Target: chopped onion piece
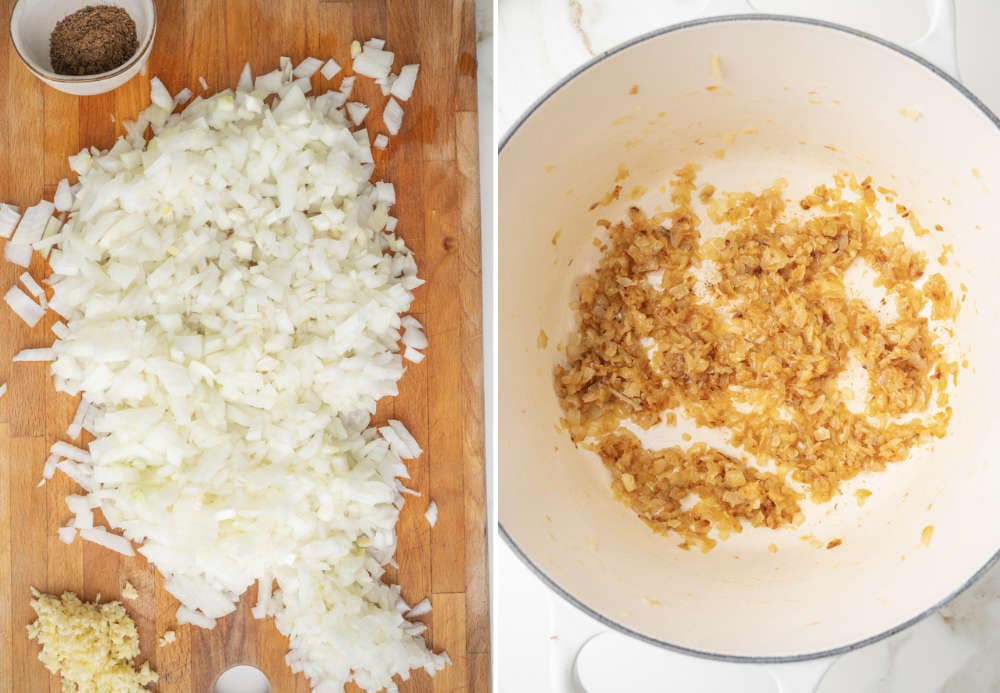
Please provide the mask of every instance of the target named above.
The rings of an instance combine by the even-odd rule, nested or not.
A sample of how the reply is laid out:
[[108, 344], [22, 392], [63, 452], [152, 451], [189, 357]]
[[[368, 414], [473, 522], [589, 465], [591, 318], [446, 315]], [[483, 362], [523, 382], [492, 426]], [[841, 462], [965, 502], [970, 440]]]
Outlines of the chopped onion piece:
[[57, 465], [60, 460], [59, 456], [51, 453], [47, 458], [43, 466], [42, 475], [42, 480], [39, 485], [40, 486], [44, 484], [44, 482], [52, 478], [57, 468]]
[[376, 136], [373, 145], [376, 149], [385, 150], [387, 146], [389, 141], [387, 136], [381, 133]]
[[7, 390], [7, 385], [6, 383], [2, 383], [1, 385], [0, 383], [0, 397], [4, 396]]
[[397, 135], [401, 127], [403, 118], [403, 109], [395, 99], [390, 98], [383, 112], [383, 121], [388, 131], [392, 135]]
[[135, 553], [129, 541], [122, 536], [111, 533], [99, 526], [80, 530], [80, 535], [82, 539], [99, 545], [126, 556], [134, 556]]
[[67, 435], [72, 439], [78, 438], [81, 435], [84, 418], [90, 406], [89, 402], [85, 398], [81, 398], [74, 415], [74, 417], [67, 431]]
[[45, 315], [45, 310], [43, 309], [17, 286], [12, 286], [5, 295], [5, 301], [18, 316], [30, 327], [34, 327], [41, 319]]
[[347, 76], [342, 79], [339, 91], [343, 96], [346, 99], [350, 98], [356, 79], [354, 76]]
[[204, 76], [199, 76], [198, 81], [200, 86], [203, 91], [207, 91], [209, 87], [209, 86]]
[[12, 243], [28, 245], [41, 239], [48, 222], [52, 217], [54, 206], [51, 202], [44, 200], [26, 210], [12, 238]]
[[404, 351], [404, 358], [409, 361], [413, 363], [417, 364], [423, 361], [425, 357], [425, 355], [419, 351], [410, 347], [406, 347]]
[[53, 361], [55, 358], [55, 351], [51, 348], [33, 348], [22, 350], [13, 356], [13, 362], [34, 362]]
[[419, 69], [419, 64], [406, 65], [402, 67], [398, 76], [391, 86], [390, 94], [400, 100], [406, 101], [411, 97], [414, 90]]
[[359, 54], [353, 59], [353, 68], [355, 73], [375, 79], [385, 79], [389, 75], [394, 58], [394, 53], [374, 47], [366, 43]]
[[30, 293], [37, 298], [45, 295], [45, 291], [28, 272], [24, 272], [19, 277], [19, 279], [23, 285], [27, 288]]
[[323, 63], [319, 59], [312, 57], [305, 57], [293, 70], [293, 76], [296, 78], [310, 78], [319, 70]]
[[346, 109], [351, 120], [355, 125], [361, 125], [369, 111], [369, 107], [364, 104], [356, 102], [348, 102], [346, 105]]
[[192, 90], [188, 87], [184, 87], [176, 94], [174, 96], [173, 100], [176, 105], [183, 105], [187, 103], [194, 95]]
[[406, 445], [408, 456], [403, 459], [419, 457], [422, 451], [417, 441], [410, 433], [403, 423], [397, 420], [391, 419], [387, 422], [400, 439]]
[[352, 59], [356, 57], [361, 53], [362, 49], [361, 43], [355, 39], [350, 45], [350, 54]]
[[52, 445], [50, 452], [57, 454], [61, 457], [71, 460], [87, 464], [92, 463], [92, 457], [89, 452], [81, 448], [76, 447], [62, 441], [58, 441]]
[[73, 527], [60, 527], [57, 531], [58, 536], [61, 541], [66, 544], [72, 544], [78, 531]]
[[280, 70], [276, 70], [256, 77], [254, 90], [269, 93], [277, 93], [281, 88], [284, 82], [283, 74]]
[[150, 81], [150, 97], [153, 104], [167, 111], [172, 111], [175, 106], [174, 99], [161, 80], [157, 77], [153, 77]]
[[425, 516], [430, 527], [433, 528], [437, 522], [438, 514], [438, 510], [436, 502], [432, 500], [428, 505]]
[[332, 58], [329, 58], [320, 71], [323, 77], [329, 80], [341, 71], [340, 65]]
[[413, 619], [431, 612], [432, 608], [431, 602], [426, 597], [410, 609], [406, 614], [406, 618]]
[[61, 471], [69, 477], [85, 490], [90, 491], [93, 489], [93, 477], [92, 473], [85, 465], [69, 460], [61, 460], [56, 464], [56, 468]]
[[33, 251], [32, 246], [9, 241], [5, 244], [4, 253], [6, 259], [12, 263], [22, 267], [29, 267]]
[[67, 179], [63, 177], [58, 184], [54, 196], [54, 207], [56, 211], [63, 212], [71, 210], [73, 199], [73, 193], [70, 185]]
[[0, 204], [0, 238], [9, 239], [14, 231], [20, 219], [19, 209], [15, 206], [7, 204]]
[[372, 37], [366, 41], [363, 45], [371, 48], [378, 49], [383, 49], [386, 43], [384, 39], [381, 39], [376, 37]]
[[395, 204], [396, 199], [394, 186], [390, 183], [380, 181], [375, 184], [375, 193], [374, 200], [378, 203], [383, 204], [389, 207]]
[[246, 62], [241, 71], [237, 86], [237, 92], [241, 92], [245, 93], [253, 91], [254, 87], [254, 83], [252, 71], [250, 64]]
[[215, 627], [216, 623], [215, 619], [211, 619], [197, 611], [182, 606], [177, 609], [176, 615], [177, 623], [181, 625], [186, 624], [194, 625], [202, 628], [211, 630]]

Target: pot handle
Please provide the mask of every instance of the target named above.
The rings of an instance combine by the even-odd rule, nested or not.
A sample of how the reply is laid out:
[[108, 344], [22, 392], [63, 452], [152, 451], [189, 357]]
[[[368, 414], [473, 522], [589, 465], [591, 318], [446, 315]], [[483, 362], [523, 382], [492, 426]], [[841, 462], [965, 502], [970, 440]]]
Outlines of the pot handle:
[[[926, 0], [930, 18], [929, 27], [922, 37], [909, 44], [907, 48], [920, 56], [950, 76], [960, 80], [958, 65], [955, 10], [954, 0]], [[699, 14], [703, 16], [733, 15], [753, 13], [759, 11], [750, 0], [708, 0]]]
[[928, 0], [930, 19], [930, 25], [926, 33], [919, 39], [908, 46], [908, 48], [957, 80], [960, 80], [957, 53], [957, 42], [955, 9], [954, 0]]

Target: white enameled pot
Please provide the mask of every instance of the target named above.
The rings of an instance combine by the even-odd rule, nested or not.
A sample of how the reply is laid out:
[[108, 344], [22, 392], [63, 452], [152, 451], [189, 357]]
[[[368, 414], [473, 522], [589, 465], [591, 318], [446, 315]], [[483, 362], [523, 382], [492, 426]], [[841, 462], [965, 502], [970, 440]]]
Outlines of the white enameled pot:
[[[537, 103], [504, 138], [499, 157], [499, 495], [501, 532], [514, 550], [557, 592], [610, 627], [641, 640], [679, 652], [737, 662], [795, 662], [830, 657], [898, 632], [953, 597], [997, 560], [1000, 543], [1000, 419], [995, 402], [1000, 396], [1000, 277], [996, 203], [1000, 185], [1000, 121], [955, 79], [954, 43], [932, 31], [914, 48], [940, 65], [875, 37], [815, 20], [742, 14], [696, 21], [653, 32], [606, 53], [565, 79]], [[643, 186], [650, 207], [674, 170], [690, 160], [701, 164], [700, 178], [726, 190], [758, 190], [784, 176], [794, 197], [846, 169], [894, 189], [927, 226], [942, 225], [945, 233], [906, 240], [936, 258], [945, 243], [954, 246], [952, 260], [941, 270], [953, 286], [968, 286], [953, 344], [969, 361], [950, 397], [954, 412], [948, 437], [881, 473], [864, 475], [844, 485], [844, 494], [828, 505], [809, 507], [805, 526], [780, 532], [748, 528], [706, 554], [677, 550], [677, 541], [653, 533], [610, 493], [609, 476], [595, 455], [575, 448], [557, 425], [560, 414], [551, 372], [572, 325], [571, 301], [576, 279], [596, 264], [595, 219], [621, 217], [629, 200], [592, 213], [588, 208], [610, 188], [621, 163], [631, 172], [626, 187]], [[658, 447], [680, 443], [683, 432], [711, 442], [719, 435], [683, 426], [656, 428], [646, 440]], [[820, 550], [799, 539], [803, 535], [843, 540], [837, 550]], [[721, 57], [721, 88], [710, 92], [712, 53]], [[853, 490], [863, 487], [874, 492], [862, 508], [854, 502]], [[793, 687], [809, 688], [820, 666], [809, 669]], [[934, 3], [936, 20], [950, 12], [949, 1]], [[930, 546], [922, 545], [921, 532], [933, 525]], [[538, 349], [539, 331], [548, 336], [548, 348]]]

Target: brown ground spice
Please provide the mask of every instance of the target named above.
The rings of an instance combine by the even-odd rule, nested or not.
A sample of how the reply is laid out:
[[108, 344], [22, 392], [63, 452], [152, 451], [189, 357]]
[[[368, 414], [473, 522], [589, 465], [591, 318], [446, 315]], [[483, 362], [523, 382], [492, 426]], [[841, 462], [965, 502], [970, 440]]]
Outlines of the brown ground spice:
[[136, 53], [138, 46], [135, 23], [129, 14], [122, 8], [108, 5], [86, 6], [58, 22], [50, 37], [50, 57], [53, 69], [57, 74], [79, 76], [97, 74], [115, 69], [125, 63]]

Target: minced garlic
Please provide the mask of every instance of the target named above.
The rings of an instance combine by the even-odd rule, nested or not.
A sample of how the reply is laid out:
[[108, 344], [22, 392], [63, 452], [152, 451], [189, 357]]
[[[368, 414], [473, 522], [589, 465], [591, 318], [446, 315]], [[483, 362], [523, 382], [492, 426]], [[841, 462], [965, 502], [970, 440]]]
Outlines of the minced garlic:
[[29, 638], [37, 641], [41, 646], [39, 659], [49, 671], [61, 677], [63, 693], [142, 693], [148, 690], [146, 686], [159, 678], [146, 661], [137, 672], [131, 662], [139, 655], [139, 641], [136, 626], [120, 602], [97, 603], [84, 602], [75, 594], [66, 591], [61, 597], [40, 593], [33, 588], [31, 605], [37, 615], [37, 620], [27, 626]]
[[137, 599], [139, 595], [137, 590], [127, 579], [123, 585], [121, 589], [121, 596], [126, 599], [131, 600]]
[[159, 647], [164, 647], [176, 641], [176, 633], [172, 630], [166, 630], [163, 635], [158, 641]]

